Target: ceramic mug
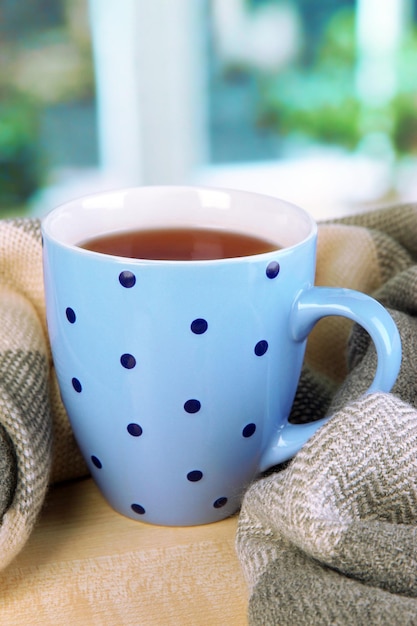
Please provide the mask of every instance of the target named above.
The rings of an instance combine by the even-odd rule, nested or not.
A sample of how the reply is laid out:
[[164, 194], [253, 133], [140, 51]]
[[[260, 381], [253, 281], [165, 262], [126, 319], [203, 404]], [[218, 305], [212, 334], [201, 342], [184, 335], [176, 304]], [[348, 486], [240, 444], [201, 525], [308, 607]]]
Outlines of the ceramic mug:
[[[319, 319], [329, 315], [343, 315], [361, 324], [370, 333], [379, 357], [375, 377], [369, 391], [390, 391], [400, 368], [401, 346], [398, 331], [389, 313], [375, 300], [357, 291], [314, 286], [317, 226], [308, 212], [279, 199], [247, 192], [206, 188], [160, 186], [126, 189], [89, 196], [63, 204], [43, 219], [44, 265], [47, 316], [52, 352], [61, 394], [78, 444], [99, 488], [112, 507], [129, 518], [162, 525], [194, 525], [218, 521], [237, 511], [245, 488], [260, 472], [293, 456], [322, 423], [291, 425], [288, 418], [298, 383], [308, 334]], [[273, 243], [272, 251], [240, 257], [209, 260], [172, 261], [135, 259], [88, 251], [77, 244], [93, 237], [116, 231], [180, 226], [219, 229], [258, 236]]]

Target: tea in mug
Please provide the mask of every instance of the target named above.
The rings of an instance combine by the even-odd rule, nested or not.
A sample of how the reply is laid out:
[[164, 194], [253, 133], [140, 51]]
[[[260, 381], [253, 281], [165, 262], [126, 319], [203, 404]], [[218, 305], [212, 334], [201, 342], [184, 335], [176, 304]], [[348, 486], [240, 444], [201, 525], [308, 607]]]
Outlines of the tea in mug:
[[210, 260], [250, 256], [270, 252], [280, 248], [276, 244], [256, 236], [217, 229], [205, 228], [158, 228], [126, 231], [108, 234], [91, 239], [79, 244], [82, 248], [100, 253], [138, 259], [187, 261], [194, 260]]

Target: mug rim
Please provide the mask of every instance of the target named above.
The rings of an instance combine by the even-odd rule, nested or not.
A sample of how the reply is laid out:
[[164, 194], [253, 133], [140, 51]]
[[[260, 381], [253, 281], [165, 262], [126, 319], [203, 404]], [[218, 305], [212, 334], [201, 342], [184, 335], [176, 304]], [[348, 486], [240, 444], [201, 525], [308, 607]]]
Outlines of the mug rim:
[[[83, 255], [135, 263], [158, 264], [202, 264], [240, 262], [245, 259], [262, 259], [279, 254], [306, 243], [317, 235], [317, 223], [309, 212], [297, 205], [284, 199], [259, 192], [233, 188], [195, 185], [143, 185], [117, 188], [86, 194], [59, 204], [48, 212], [41, 220], [41, 229], [43, 238], [47, 238], [56, 245]], [[210, 259], [182, 260], [170, 260], [137, 258], [97, 252], [83, 248], [80, 244], [91, 239], [109, 234], [131, 230], [166, 228], [196, 227], [220, 229], [219, 223], [208, 224], [203, 218], [201, 224], [186, 222], [182, 223], [175, 220], [168, 223], [162, 221], [146, 226], [140, 223], [135, 226], [126, 223], [116, 228], [107, 224], [106, 220], [98, 222], [92, 219], [99, 213], [104, 215], [103, 211], [111, 216], [110, 223], [120, 223], [120, 211], [138, 214], [141, 207], [127, 208], [128, 199], [134, 198], [155, 201], [164, 198], [183, 197], [187, 195], [199, 198], [199, 207], [208, 211], [217, 211], [225, 216], [229, 207], [221, 206], [227, 200], [235, 202], [245, 200], [251, 204], [250, 213], [254, 215], [252, 203], [256, 202], [259, 210], [260, 202], [266, 206], [265, 213], [277, 220], [279, 216], [292, 219], [297, 216], [299, 226], [305, 228], [303, 233], [296, 233], [296, 224], [285, 223], [294, 231], [293, 239], [286, 243], [269, 238], [263, 228], [252, 222], [256, 232], [251, 229], [233, 225], [225, 222], [224, 230], [255, 235], [277, 246], [273, 250], [252, 255]], [[81, 211], [90, 218], [90, 232], [81, 236], [84, 225], [80, 226], [79, 215]], [[217, 202], [218, 206], [211, 206]]]

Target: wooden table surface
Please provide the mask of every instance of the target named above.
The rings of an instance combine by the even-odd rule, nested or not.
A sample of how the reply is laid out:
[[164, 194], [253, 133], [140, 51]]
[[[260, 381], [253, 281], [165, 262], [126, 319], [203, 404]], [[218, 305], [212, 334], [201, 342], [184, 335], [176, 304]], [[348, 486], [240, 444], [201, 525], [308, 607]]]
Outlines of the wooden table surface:
[[233, 517], [218, 523], [188, 528], [174, 528], [154, 526], [131, 520], [116, 513], [105, 502], [90, 478], [77, 482], [60, 485], [50, 490], [41, 518], [23, 550], [6, 570], [0, 574], [0, 624], [6, 626], [85, 626], [246, 626], [247, 590], [234, 547], [237, 518]]

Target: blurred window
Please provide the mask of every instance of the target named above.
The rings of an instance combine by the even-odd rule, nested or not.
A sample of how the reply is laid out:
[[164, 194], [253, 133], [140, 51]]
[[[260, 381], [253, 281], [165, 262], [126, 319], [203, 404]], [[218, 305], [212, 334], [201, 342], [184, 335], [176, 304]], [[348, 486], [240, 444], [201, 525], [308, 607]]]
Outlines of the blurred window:
[[96, 167], [98, 162], [94, 76], [87, 1], [80, 0], [0, 0], [0, 210], [4, 213], [23, 210], [41, 188], [58, 182], [56, 177], [70, 176], [74, 169]]
[[221, 184], [226, 181], [268, 191], [308, 205], [315, 211], [324, 203], [354, 208], [365, 203], [416, 195], [417, 103], [417, 83], [414, 70], [417, 51], [416, 0], [410, 0], [273, 0], [210, 0], [209, 117], [211, 162], [216, 166], [209, 180]]
[[417, 93], [414, 68], [417, 51], [416, 0], [200, 0], [0, 0], [0, 208], [36, 203], [45, 209], [66, 197], [121, 184], [207, 183], [255, 189], [283, 196], [317, 213], [321, 207], [354, 207], [370, 202], [416, 195]]

